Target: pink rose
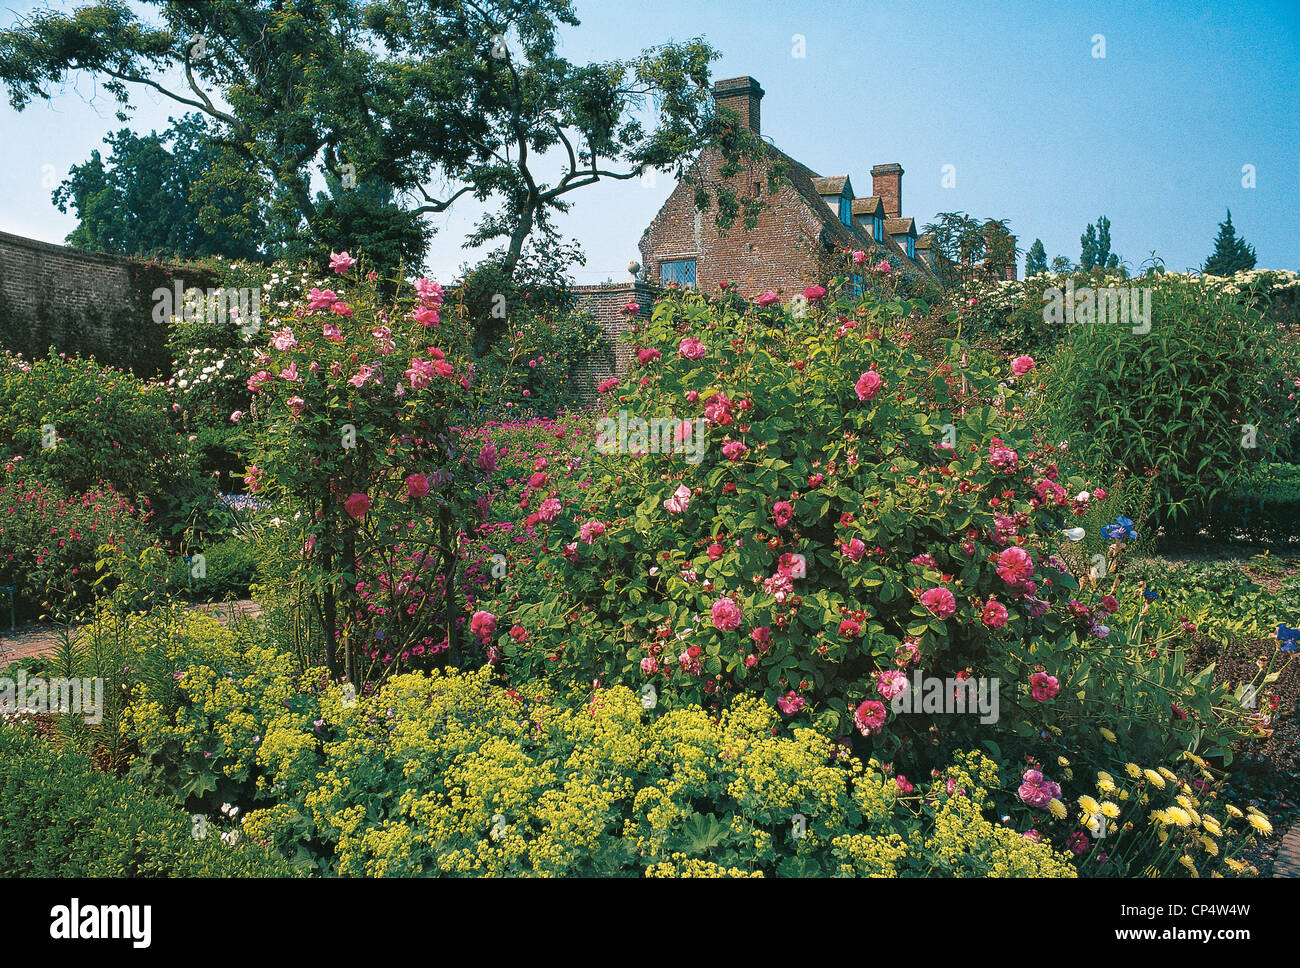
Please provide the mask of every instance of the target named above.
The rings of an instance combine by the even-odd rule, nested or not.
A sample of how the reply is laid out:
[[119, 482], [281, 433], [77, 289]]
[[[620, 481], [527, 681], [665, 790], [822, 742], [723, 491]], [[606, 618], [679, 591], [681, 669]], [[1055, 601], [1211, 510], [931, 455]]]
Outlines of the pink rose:
[[1049, 701], [1059, 693], [1059, 686], [1057, 678], [1042, 672], [1035, 672], [1030, 676], [1031, 693], [1035, 701], [1042, 703]]
[[429, 483], [427, 477], [421, 473], [416, 472], [409, 475], [405, 481], [409, 497], [416, 499], [421, 498], [427, 495], [429, 491]]
[[312, 311], [316, 311], [330, 308], [337, 299], [337, 294], [330, 290], [321, 290], [313, 287], [308, 294], [308, 309]]
[[884, 384], [883, 380], [874, 369], [863, 372], [855, 384], [855, 392], [859, 400], [865, 401], [873, 399], [878, 395]]
[[738, 628], [741, 623], [742, 614], [738, 605], [729, 598], [724, 597], [715, 601], [711, 608], [711, 616], [715, 627], [722, 631], [730, 631]]
[[825, 297], [827, 291], [824, 287], [817, 285], [806, 287], [803, 293], [804, 297], [810, 302], [814, 303], [818, 302]]
[[860, 265], [866, 261], [866, 253], [861, 250], [857, 250], [852, 253], [852, 260], [855, 264]]
[[343, 342], [344, 338], [339, 327], [335, 324], [331, 323], [325, 323], [322, 328], [322, 335], [327, 341], [336, 342]]
[[770, 306], [778, 302], [779, 298], [777, 294], [768, 290], [756, 298], [756, 304], [761, 307], [765, 307]]
[[348, 252], [346, 251], [340, 253], [330, 253], [330, 268], [337, 274], [341, 275], [347, 272], [350, 267], [354, 264], [356, 260], [350, 256]]
[[476, 462], [478, 468], [483, 471], [489, 473], [496, 469], [498, 454], [499, 453], [492, 442], [489, 441], [484, 444], [479, 453]]
[[539, 520], [548, 523], [554, 522], [562, 508], [561, 502], [555, 498], [548, 498], [540, 505], [537, 513]]
[[885, 670], [877, 673], [876, 680], [877, 689], [881, 696], [887, 701], [891, 700], [905, 691], [907, 687], [907, 678], [905, 673], [899, 670]]
[[748, 447], [740, 441], [728, 441], [722, 448], [723, 454], [730, 460], [737, 460], [742, 457], [748, 451]]
[[883, 703], [876, 700], [866, 700], [855, 709], [854, 720], [857, 727], [862, 735], [868, 736], [879, 732], [886, 720], [886, 708]]
[[606, 526], [603, 522], [597, 521], [591, 521], [581, 525], [579, 537], [585, 543], [589, 545], [593, 544], [596, 538], [604, 534], [606, 530]]
[[777, 501], [773, 506], [773, 517], [777, 526], [783, 528], [790, 524], [793, 517], [794, 510], [792, 505], [787, 501]]
[[475, 612], [471, 619], [471, 633], [484, 642], [494, 634], [496, 626], [496, 618], [491, 612], [479, 610]]
[[851, 561], [858, 562], [863, 558], [866, 548], [865, 543], [856, 537], [845, 543], [841, 543], [840, 549], [842, 554]]
[[365, 514], [371, 506], [371, 500], [365, 493], [353, 493], [345, 500], [345, 511], [353, 518], [359, 520], [363, 518]]
[[1004, 581], [1013, 586], [1019, 586], [1029, 579], [1034, 573], [1034, 563], [1031, 555], [1024, 549], [1018, 546], [1010, 546], [998, 554], [996, 572]]
[[777, 704], [782, 713], [789, 715], [794, 714], [801, 710], [806, 704], [806, 699], [790, 689], [787, 693], [777, 699]]
[[597, 387], [597, 392], [601, 394], [606, 393], [615, 388], [619, 385], [619, 380], [616, 378], [609, 378], [599, 383]]
[[273, 335], [270, 341], [271, 345], [276, 349], [280, 351], [286, 351], [298, 344], [292, 330], [286, 327]]
[[691, 337], [682, 340], [679, 345], [679, 351], [682, 356], [691, 360], [698, 360], [704, 357], [707, 352], [706, 346], [697, 338]]
[[875, 271], [883, 275], [890, 275], [893, 271], [892, 265], [887, 260], [883, 260], [875, 266]]
[[838, 634], [841, 638], [850, 639], [857, 638], [861, 633], [861, 626], [857, 621], [850, 619], [846, 619], [841, 621], [838, 627]]
[[684, 513], [689, 507], [692, 495], [691, 489], [683, 485], [679, 485], [670, 498], [666, 499], [663, 503], [664, 507], [671, 513]]
[[987, 627], [995, 629], [1001, 629], [1007, 624], [1008, 616], [1007, 608], [998, 602], [991, 599], [984, 608], [981, 617], [983, 624]]
[[938, 618], [945, 619], [954, 614], [956, 610], [956, 601], [951, 591], [942, 587], [935, 587], [928, 590], [921, 595], [921, 603]]
[[1036, 364], [1034, 359], [1027, 355], [1022, 355], [1014, 358], [1011, 362], [1011, 368], [1014, 375], [1018, 377], [1024, 375], [1034, 368]]
[[348, 383], [358, 388], [363, 387], [366, 382], [373, 376], [374, 371], [372, 367], [368, 365], [362, 365], [356, 374], [349, 379]]

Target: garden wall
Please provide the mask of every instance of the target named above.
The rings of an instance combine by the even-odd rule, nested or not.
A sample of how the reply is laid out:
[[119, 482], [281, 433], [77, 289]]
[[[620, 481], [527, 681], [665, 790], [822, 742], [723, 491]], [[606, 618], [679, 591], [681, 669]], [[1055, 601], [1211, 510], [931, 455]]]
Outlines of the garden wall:
[[[661, 291], [659, 287], [646, 282], [629, 280], [621, 283], [573, 287], [577, 310], [590, 313], [603, 329], [606, 343], [601, 352], [591, 354], [573, 366], [570, 375], [571, 384], [574, 388], [575, 402], [592, 403], [597, 397], [596, 387], [602, 380], [627, 374], [633, 359], [633, 347], [623, 339], [631, 318], [648, 319], [655, 299]], [[634, 300], [641, 309], [634, 317], [624, 313], [623, 308]]]
[[0, 232], [0, 347], [29, 356], [44, 356], [52, 345], [60, 352], [92, 356], [104, 363], [130, 369], [142, 376], [155, 376], [167, 366], [166, 325], [153, 320], [153, 292], [160, 287], [171, 289], [177, 280], [185, 287], [210, 288], [214, 283], [213, 272], [196, 266], [174, 266], [70, 248]]

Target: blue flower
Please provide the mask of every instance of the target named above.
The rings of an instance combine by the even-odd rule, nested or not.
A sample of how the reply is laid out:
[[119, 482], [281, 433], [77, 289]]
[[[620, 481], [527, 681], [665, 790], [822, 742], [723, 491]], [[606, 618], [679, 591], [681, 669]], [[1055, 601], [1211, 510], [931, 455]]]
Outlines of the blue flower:
[[1143, 597], [1148, 601], [1156, 601], [1159, 597], [1159, 593], [1151, 589], [1143, 590]]
[[1287, 652], [1296, 651], [1300, 642], [1300, 629], [1294, 629], [1284, 625], [1280, 625], [1277, 632], [1277, 637], [1281, 644], [1281, 651]]
[[1115, 540], [1123, 538], [1134, 539], [1138, 536], [1134, 528], [1134, 521], [1122, 515], [1117, 517], [1115, 523], [1104, 525], [1101, 529], [1101, 536], [1109, 540]]

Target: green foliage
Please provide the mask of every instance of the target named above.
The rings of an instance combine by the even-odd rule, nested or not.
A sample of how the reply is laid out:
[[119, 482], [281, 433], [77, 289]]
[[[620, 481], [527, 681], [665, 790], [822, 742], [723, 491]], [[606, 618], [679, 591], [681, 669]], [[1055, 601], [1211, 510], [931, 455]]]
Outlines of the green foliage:
[[1079, 268], [1082, 272], [1117, 270], [1120, 265], [1119, 257], [1110, 251], [1110, 223], [1108, 218], [1102, 215], [1095, 224], [1089, 224], [1081, 238], [1081, 256]]
[[1046, 252], [1041, 239], [1036, 238], [1028, 251], [1024, 275], [1028, 277], [1048, 271], [1048, 266]]
[[1204, 264], [1203, 270], [1206, 274], [1223, 277], [1231, 276], [1241, 271], [1253, 269], [1256, 264], [1255, 249], [1242, 239], [1237, 238], [1235, 227], [1232, 225], [1230, 211], [1227, 211], [1226, 220], [1220, 223], [1213, 251]]
[[[129, 780], [98, 771], [80, 754], [54, 748], [15, 725], [0, 726], [0, 859], [0, 875], [9, 877], [284, 877], [295, 873], [280, 857], [246, 841], [229, 846], [221, 841], [216, 823], [203, 825], [166, 802], [144, 792]], [[207, 835], [196, 838], [196, 829]]]
[[[255, 545], [238, 537], [232, 537], [213, 543], [201, 543], [190, 546], [188, 558], [178, 558], [172, 563], [168, 577], [172, 588], [190, 600], [207, 602], [247, 598], [261, 562], [261, 553]], [[194, 575], [196, 567], [193, 555], [203, 555], [203, 575]]]
[[1069, 441], [1071, 453], [1086, 467], [1112, 466], [1155, 478], [1155, 505], [1162, 524], [1189, 526], [1232, 485], [1251, 449], [1266, 442], [1262, 432], [1258, 443], [1245, 425], [1271, 431], [1271, 416], [1261, 408], [1260, 372], [1267, 372], [1269, 327], [1222, 291], [1162, 275], [1139, 280], [1138, 285], [1151, 293], [1150, 332], [1134, 332], [1141, 327], [1113, 325], [1097, 319], [1064, 327], [1061, 347], [1049, 364], [1041, 406], [1056, 438]]
[[983, 281], [1001, 279], [1006, 266], [1014, 265], [1017, 255], [1016, 238], [1010, 231], [1006, 220], [979, 219], [962, 212], [945, 212], [937, 215], [935, 221], [924, 226], [924, 232], [933, 236], [933, 269], [946, 287], [963, 289]]
[[[69, 246], [127, 256], [143, 255], [189, 259], [221, 254], [231, 258], [258, 258], [263, 243], [256, 233], [264, 223], [265, 199], [259, 194], [248, 196], [214, 178], [214, 163], [222, 148], [213, 141], [213, 130], [202, 115], [190, 112], [163, 132], [140, 136], [125, 128], [104, 138], [111, 151], [107, 164], [96, 149], [87, 161], [70, 169], [70, 176], [54, 192], [54, 202], [62, 213], [73, 207], [80, 224], [66, 238]], [[243, 225], [244, 232], [231, 231], [231, 222]]]
[[167, 394], [161, 386], [145, 382], [127, 372], [101, 366], [92, 359], [53, 356], [29, 363], [6, 355], [0, 359], [0, 463], [20, 462], [28, 481], [44, 480], [67, 494], [82, 494], [105, 484], [157, 514], [156, 524], [166, 535], [179, 525], [183, 505], [204, 494], [215, 495], [215, 486], [197, 475], [196, 463], [184, 440], [168, 426]]

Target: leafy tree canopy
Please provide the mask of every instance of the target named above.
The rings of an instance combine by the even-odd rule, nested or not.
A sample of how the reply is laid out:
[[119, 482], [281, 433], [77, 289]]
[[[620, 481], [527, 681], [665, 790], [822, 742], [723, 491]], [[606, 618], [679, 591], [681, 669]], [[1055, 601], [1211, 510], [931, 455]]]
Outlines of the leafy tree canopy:
[[[707, 143], [721, 148], [731, 166], [762, 151], [761, 143], [727, 112], [715, 110], [709, 86], [709, 64], [719, 55], [700, 38], [653, 47], [632, 59], [578, 65], [559, 55], [558, 29], [579, 24], [569, 0], [215, 0], [200, 4], [158, 0], [100, 0], [70, 13], [39, 8], [0, 34], [0, 77], [16, 110], [50, 94], [76, 71], [88, 71], [119, 104], [119, 118], [127, 120], [135, 91], [153, 91], [211, 119], [220, 170], [207, 178], [267, 199], [267, 224], [276, 244], [295, 244], [321, 256], [329, 248], [359, 248], [378, 237], [409, 261], [425, 216], [443, 211], [466, 195], [490, 206], [467, 245], [504, 242], [506, 269], [513, 271], [531, 234], [570, 206], [572, 192], [605, 179], [634, 179], [653, 169], [685, 177], [696, 152]], [[757, 213], [726, 184], [697, 186], [697, 203], [715, 203], [722, 229], [742, 213], [748, 223]], [[314, 192], [323, 177], [341, 191]], [[371, 194], [345, 194], [365, 184], [375, 188]], [[153, 10], [152, 20], [136, 16], [139, 6]]]

